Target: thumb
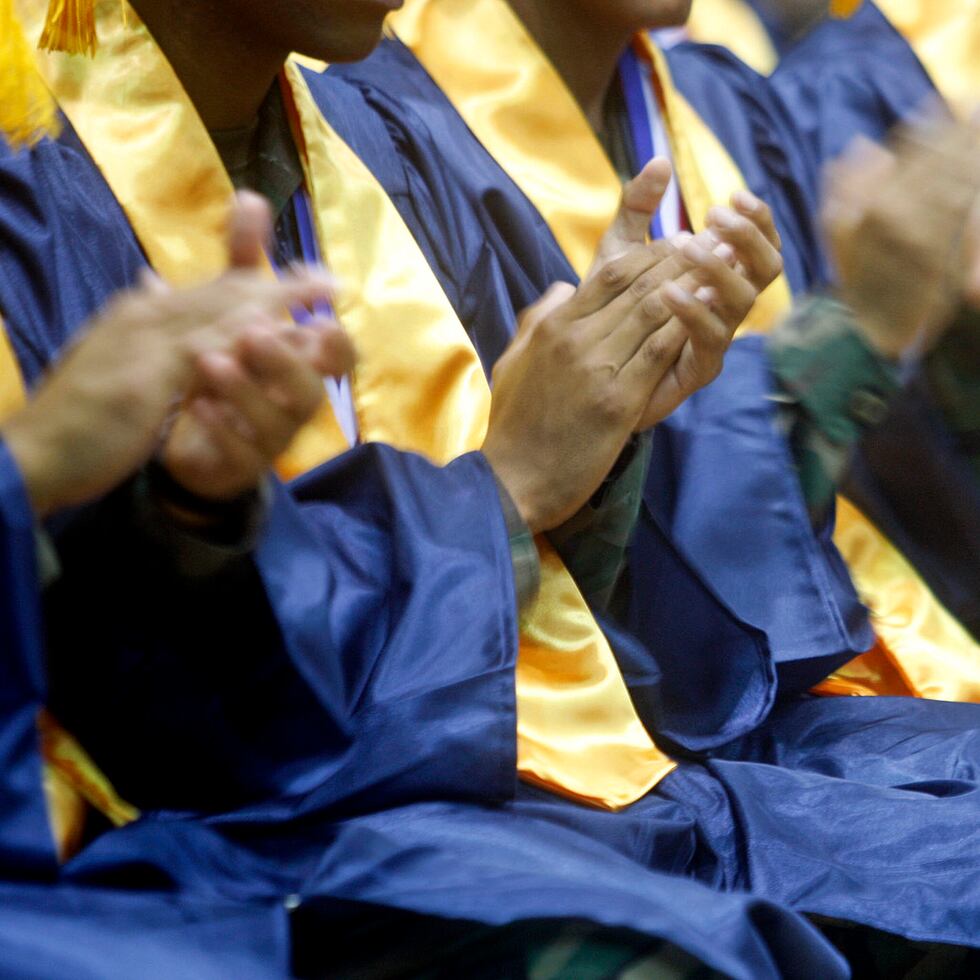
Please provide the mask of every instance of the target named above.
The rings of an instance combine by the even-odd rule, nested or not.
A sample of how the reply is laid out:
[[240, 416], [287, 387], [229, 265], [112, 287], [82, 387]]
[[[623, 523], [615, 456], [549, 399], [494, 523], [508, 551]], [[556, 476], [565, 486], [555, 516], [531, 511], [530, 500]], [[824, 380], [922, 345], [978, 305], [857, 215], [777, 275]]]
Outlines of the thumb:
[[651, 224], [670, 182], [672, 171], [670, 162], [664, 158], [657, 157], [648, 162], [639, 175], [625, 185], [619, 209], [612, 224], [600, 243], [595, 264], [603, 264], [617, 257], [634, 245], [643, 244], [648, 240]]
[[272, 220], [270, 207], [267, 201], [259, 195], [249, 191], [239, 191], [235, 196], [229, 220], [228, 235], [230, 265], [231, 269], [253, 269], [260, 265], [266, 247], [271, 239], [272, 231]]

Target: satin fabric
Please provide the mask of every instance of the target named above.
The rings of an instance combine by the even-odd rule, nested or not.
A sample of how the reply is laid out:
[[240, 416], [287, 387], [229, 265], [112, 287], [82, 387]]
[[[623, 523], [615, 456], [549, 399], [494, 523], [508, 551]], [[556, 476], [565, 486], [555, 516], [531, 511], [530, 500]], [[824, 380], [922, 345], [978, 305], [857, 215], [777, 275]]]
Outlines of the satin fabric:
[[[70, 734], [48, 712], [39, 712], [37, 722], [46, 761], [44, 783], [51, 826], [61, 855], [73, 853], [80, 839], [86, 816], [86, 799], [91, 798], [105, 804], [102, 809], [116, 822], [134, 819], [137, 813], [117, 798], [105, 777], [84, 753]], [[0, 317], [0, 395], [0, 422], [23, 406], [26, 394], [19, 366]]]
[[[352, 902], [495, 924], [515, 918], [581, 917], [626, 926], [672, 941], [735, 977], [839, 976], [843, 967], [810, 927], [778, 905], [721, 889], [740, 889], [748, 866], [731, 843], [752, 835], [760, 882], [791, 898], [810, 893], [863, 921], [894, 923], [889, 885], [865, 867], [855, 872], [869, 901], [862, 908], [838, 894], [825, 827], [817, 849], [788, 876], [765, 859], [767, 765], [739, 762], [742, 778], [720, 782], [701, 766], [687, 763], [625, 816], [581, 806], [540, 791], [555, 818], [520, 811], [516, 770], [514, 674], [517, 635], [506, 531], [495, 507], [496, 486], [480, 456], [466, 455], [445, 469], [382, 447], [368, 445], [302, 479], [300, 511], [278, 490], [256, 567], [226, 591], [199, 598], [208, 615], [117, 559], [136, 543], [105, 534], [99, 509], [80, 515], [58, 534], [65, 561], [61, 614], [50, 615], [55, 703], [77, 707], [71, 723], [126, 796], [145, 811], [142, 820], [101, 837], [62, 871], [64, 885], [168, 890], [227, 901], [273, 903], [292, 893], [337, 927]], [[20, 259], [51, 249], [55, 263], [0, 261], [0, 282], [19, 296], [36, 326], [44, 297], [57, 288], [67, 309], [89, 291], [111, 290], [116, 245], [134, 238], [117, 212], [78, 250], [69, 200], [50, 191], [74, 186], [71, 172], [93, 164], [68, 146], [50, 145], [30, 163], [48, 176], [13, 199], [27, 213], [61, 215], [16, 239]], [[490, 253], [479, 222], [463, 221], [451, 198], [443, 205], [458, 231], [440, 241], [438, 221], [429, 230], [429, 247], [440, 248], [445, 269], [473, 254], [485, 256], [465, 281], [484, 294], [478, 308], [503, 309], [506, 260]], [[902, 930], [957, 942], [975, 923], [974, 892], [946, 888], [916, 891], [902, 911]], [[854, 825], [881, 802], [868, 788], [837, 808], [838, 780], [813, 778], [808, 789], [814, 820], [835, 829], [829, 844], [846, 846]], [[926, 835], [901, 859], [911, 881], [935, 852], [968, 868], [976, 850], [968, 834]], [[373, 166], [399, 174], [415, 208], [425, 202], [424, 185], [372, 129]], [[959, 805], [928, 801], [915, 808], [916, 826], [949, 827], [961, 819]], [[349, 85], [327, 78], [324, 92], [350, 116], [371, 114]], [[79, 629], [113, 639], [87, 664], [77, 657]], [[558, 825], [584, 812], [608, 817], [578, 828]], [[672, 574], [663, 581], [665, 614], [671, 613]], [[880, 862], [895, 864], [899, 856], [883, 842]], [[783, 794], [794, 785], [777, 776], [771, 791]], [[798, 823], [791, 832], [805, 846], [809, 827]], [[86, 528], [105, 548], [100, 552], [84, 541]], [[196, 629], [182, 629], [178, 614], [191, 617]]]
[[229, 903], [197, 902], [162, 895], [109, 892], [57, 884], [58, 860], [44, 785], [44, 769], [36, 720], [47, 697], [41, 607], [35, 564], [34, 518], [19, 473], [6, 447], [0, 442], [0, 714], [0, 956], [6, 974], [56, 980], [67, 975], [82, 977], [167, 977], [190, 970], [202, 978], [226, 976], [281, 977], [288, 963], [284, 913], [271, 906], [234, 906]]
[[[980, 89], [980, 6], [976, 0], [877, 0], [875, 5], [907, 39], [944, 96], [967, 110]], [[700, 0], [695, 6], [689, 25], [690, 36], [694, 41], [723, 44], [758, 71], [768, 74], [778, 65], [779, 54], [791, 50], [794, 45], [752, 0]]]
[[767, 75], [773, 71], [778, 63], [779, 56], [766, 28], [749, 0], [698, 0], [692, 6], [690, 15], [685, 26], [687, 35], [692, 40], [699, 43], [717, 45], [730, 49], [744, 63], [760, 74]]
[[[481, 445], [489, 415], [489, 389], [478, 358], [431, 271], [385, 193], [325, 121], [310, 98], [299, 67], [288, 66], [284, 90], [294, 106], [322, 255], [345, 285], [336, 308], [361, 355], [351, 383], [360, 437], [418, 451], [441, 463]], [[100, 51], [89, 65], [59, 54], [40, 59], [41, 69], [70, 122], [122, 206], [152, 266], [169, 281], [183, 282], [218, 273], [226, 262], [220, 220], [226, 217], [232, 187], [209, 136], [168, 63], [142, 25], [128, 22], [117, 4], [110, 2], [99, 6]], [[519, 769], [526, 777], [601, 806], [620, 807], [640, 797], [674, 767], [671, 761], [656, 747], [635, 712], [612, 653], [578, 589], [546, 541], [541, 541], [541, 590], [522, 627], [522, 653], [517, 666]], [[282, 462], [289, 477], [347, 448], [331, 412], [324, 409]], [[25, 4], [25, 24], [37, 29], [45, 4]], [[130, 167], [134, 144], [142, 147], [140, 167]], [[122, 76], [127, 77], [125, 103], [117, 108]], [[401, 325], [398, 344], [391, 343], [391, 322]], [[186, 154], [194, 159], [185, 167], [173, 165]]]
[[21, 477], [7, 446], [0, 441], [0, 628], [0, 678], [0, 709], [3, 725], [0, 731], [0, 769], [5, 783], [0, 798], [0, 873], [5, 876], [31, 874], [50, 875], [56, 866], [44, 795], [41, 790], [42, 774], [36, 719], [43, 689], [43, 638], [35, 559], [34, 518]]
[[[481, 139], [546, 221], [578, 273], [589, 242], [594, 249], [603, 224], [600, 199], [584, 192], [582, 169], [590, 166], [604, 188], [613, 170], [569, 92], [507, 6], [497, 0], [415, 0], [393, 22], [443, 88], [475, 138]], [[759, 79], [719, 51], [680, 46], [670, 59], [680, 85], [750, 175], [751, 188], [773, 204], [787, 252], [787, 274], [799, 289], [823, 282], [830, 273], [811, 221], [817, 207], [820, 165], [856, 133], [885, 127], [915, 106], [913, 94], [924, 95], [931, 86], [909, 51], [892, 51], [900, 41], [874, 9], [858, 15], [855, 36], [878, 41], [879, 54], [895, 54], [886, 79], [869, 78], [852, 105], [825, 96], [814, 104], [818, 114], [810, 132], [787, 113], [802, 100], [805, 67], [817, 63], [812, 56], [785, 74], [789, 80], [759, 92]], [[932, 636], [916, 637], [916, 622], [942, 622], [941, 642], [966, 672], [947, 676], [932, 667], [933, 684], [915, 693], [952, 695], [973, 684], [977, 647], [903, 558], [862, 513], [849, 507], [840, 516], [836, 544], [862, 583], [863, 596], [884, 618], [893, 606], [888, 584], [897, 577], [908, 578], [905, 628], [897, 643], [910, 674], [928, 673], [933, 649]], [[681, 539], [682, 550], [705, 579], [746, 621], [773, 626], [777, 661], [784, 664], [783, 689], [796, 692], [804, 680], [818, 681], [835, 658], [868, 649], [838, 644], [827, 656], [812, 660], [801, 650], [807, 645], [779, 632], [785, 620], [766, 586], [750, 591], [735, 552], [719, 562], [719, 548], [703, 548], [727, 522], [727, 513], [710, 516], [721, 499], [708, 500], [701, 533]], [[673, 110], [672, 140], [679, 178], [689, 211], [703, 216], [708, 193], [734, 189], [735, 164], [705, 144], [706, 129], [674, 86], [655, 48], [644, 38], [662, 87], [668, 121]], [[417, 107], [422, 125], [442, 129], [441, 113], [454, 111], [423, 81], [414, 86], [405, 80], [421, 69], [383, 49], [364, 64], [339, 70], [380, 90], [389, 85], [394, 98]], [[450, 141], [461, 178], [480, 195], [486, 163], [474, 175], [469, 155]], [[876, 536], [880, 556], [874, 574], [858, 565], [867, 551], [852, 546], [860, 536]], [[459, 58], [460, 45], [449, 41], [462, 28], [480, 38], [477, 57]], [[854, 615], [828, 603], [822, 615], [831, 617], [830, 631], [837, 636]], [[755, 500], [757, 520], [773, 523], [775, 516], [765, 497]], [[559, 152], [575, 132], [578, 149], [572, 154]], [[841, 571], [834, 563], [824, 578], [837, 582]], [[853, 603], [852, 588], [837, 591]], [[824, 133], [833, 132], [833, 145], [825, 145]], [[539, 132], [549, 137], [542, 150]]]
[[[68, 640], [52, 635], [53, 679], [62, 675], [59, 656], [77, 653], [78, 637], [99, 626], [104, 660], [79, 676], [92, 687], [91, 717], [77, 721], [96, 745], [100, 726], [116, 754], [111, 770], [145, 805], [162, 792], [170, 803], [242, 805], [211, 820], [156, 812], [100, 837], [55, 876], [54, 848], [46, 832], [33, 711], [47, 697], [40, 674], [18, 705], [12, 683], [3, 689], [4, 808], [0, 813], [0, 852], [17, 860], [3, 869], [35, 883], [1, 883], [0, 949], [5, 967], [34, 976], [168, 976], [191, 969], [199, 976], [287, 976], [293, 931], [284, 910], [300, 908], [325, 968], [330, 966], [328, 931], [379, 907], [497, 925], [529, 919], [583, 919], [639, 931], [673, 942], [732, 977], [847, 976], [842, 961], [802, 919], [755, 897], [718, 894], [702, 885], [646, 869], [599, 842], [521, 815], [461, 802], [404, 804], [406, 800], [478, 795], [482, 802], [512, 800], [515, 785], [512, 675], [517, 629], [491, 622], [513, 612], [503, 519], [470, 539], [473, 576], [460, 565], [460, 526], [483, 514], [497, 490], [480, 457], [465, 457], [444, 470], [379, 447], [366, 447], [306, 479], [301, 494], [321, 502], [301, 513], [282, 496], [275, 498], [267, 552], [259, 559], [278, 624], [300, 618], [309, 632], [290, 630], [290, 656], [283, 657], [258, 627], [268, 617], [242, 614], [243, 582], [211, 610], [217, 626], [213, 636], [192, 608], [169, 605], [201, 623], [200, 648], [170, 646], [169, 624], [160, 619], [172, 596], [152, 588], [136, 562], [118, 563], [127, 530], [83, 522], [60, 539], [66, 574], [49, 619], [80, 610]], [[254, 635], [258, 650], [236, 642], [231, 664], [217, 663], [212, 694], [201, 668], [220, 654], [214, 639], [242, 619]], [[2, 540], [19, 525], [29, 559], [34, 527], [15, 485], [4, 484]], [[359, 736], [350, 754], [329, 734], [329, 695], [345, 699]], [[447, 615], [459, 613], [437, 648], [417, 642], [430, 630], [433, 591]], [[455, 655], [459, 628], [483, 640], [484, 669]], [[345, 648], [343, 680], [336, 682], [321, 618], [327, 608], [334, 638]], [[30, 743], [15, 748], [16, 718], [26, 711]], [[28, 611], [33, 583], [4, 591]], [[34, 804], [32, 812], [6, 805], [15, 786]], [[32, 866], [21, 826], [39, 842]], [[419, 661], [419, 650], [440, 651], [441, 663]], [[4, 668], [16, 663], [17, 647], [4, 647]], [[410, 595], [377, 576], [411, 582]], [[93, 538], [106, 548], [101, 560], [91, 558]], [[400, 556], [390, 570], [378, 549]], [[245, 608], [262, 610], [261, 589]], [[316, 667], [305, 688], [301, 680], [308, 666]], [[331, 741], [339, 750], [327, 767]]]
[[[571, 93], [504, 0], [412, 0], [388, 20], [396, 35], [415, 52], [438, 85], [446, 92], [476, 137], [486, 146], [541, 213], [580, 278], [587, 273], [600, 240], [615, 215], [621, 192], [619, 179]], [[726, 151], [677, 90], [659, 50], [646, 36], [636, 38], [637, 55], [652, 65], [664, 103], [663, 117], [686, 213], [694, 231], [704, 230], [708, 209], [744, 187], [744, 179]], [[747, 329], [767, 330], [789, 301], [789, 289], [782, 275], [760, 298], [744, 324]], [[462, 50], [480, 52], [479, 57], [460, 59]]]
[[7, 976], [29, 977], [33, 980], [61, 980], [68, 976], [82, 980], [129, 980], [136, 976], [150, 980], [171, 980], [176, 976], [192, 976], [197, 980], [221, 980], [230, 976], [247, 980], [276, 980], [289, 975], [288, 917], [282, 906], [203, 901], [177, 896], [60, 885], [52, 887], [0, 883], [0, 955]]
[[980, 4], [975, 0], [878, 0], [877, 5], [910, 42], [944, 96], [968, 112], [975, 103], [980, 87]]

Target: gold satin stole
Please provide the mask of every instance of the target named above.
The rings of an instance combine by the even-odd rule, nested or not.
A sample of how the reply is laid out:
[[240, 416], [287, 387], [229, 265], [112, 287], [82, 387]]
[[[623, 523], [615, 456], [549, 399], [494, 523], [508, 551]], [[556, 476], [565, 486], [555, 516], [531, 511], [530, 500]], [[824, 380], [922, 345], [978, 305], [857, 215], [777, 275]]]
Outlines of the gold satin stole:
[[[412, 50], [476, 136], [540, 212], [577, 274], [584, 274], [618, 206], [621, 188], [613, 167], [571, 92], [505, 0], [408, 0], [404, 8], [389, 18], [389, 27]], [[868, 608], [880, 642], [868, 657], [889, 657], [887, 668], [859, 659], [832, 678], [833, 693], [869, 694], [869, 673], [884, 677], [889, 670], [909, 679], [908, 694], [952, 700], [977, 701], [980, 682], [980, 646], [944, 608], [904, 558], [854, 506], [840, 498], [835, 541]], [[683, 201], [695, 232], [703, 229], [710, 205], [728, 202], [733, 192], [745, 186], [744, 178], [723, 146], [674, 85], [665, 58], [646, 34], [635, 39], [638, 52], [646, 58], [655, 77]], [[760, 298], [745, 327], [764, 332], [788, 311], [792, 299], [783, 275]], [[881, 693], [892, 688], [882, 680]]]
[[[336, 310], [360, 353], [351, 386], [362, 440], [382, 441], [443, 463], [481, 446], [489, 416], [490, 392], [479, 358], [434, 275], [383, 189], [319, 113], [296, 65], [288, 65], [284, 84], [299, 123], [298, 138], [323, 256], [344, 286]], [[97, 9], [100, 49], [92, 61], [58, 54], [38, 56], [42, 72], [66, 115], [115, 194], [153, 267], [168, 281], [179, 284], [210, 279], [227, 268], [224, 228], [233, 189], [203, 124], [159, 48], [131, 9], [123, 17], [118, 0], [102, 0]], [[642, 797], [676, 766], [655, 745], [637, 715], [611, 649], [558, 556], [541, 539], [542, 587], [538, 600], [522, 622], [516, 679], [518, 768], [522, 778], [599, 807], [618, 809]], [[290, 477], [342, 452], [347, 446], [327, 402], [285, 455], [280, 469]], [[25, 19], [38, 35], [46, 2], [24, 0]]]

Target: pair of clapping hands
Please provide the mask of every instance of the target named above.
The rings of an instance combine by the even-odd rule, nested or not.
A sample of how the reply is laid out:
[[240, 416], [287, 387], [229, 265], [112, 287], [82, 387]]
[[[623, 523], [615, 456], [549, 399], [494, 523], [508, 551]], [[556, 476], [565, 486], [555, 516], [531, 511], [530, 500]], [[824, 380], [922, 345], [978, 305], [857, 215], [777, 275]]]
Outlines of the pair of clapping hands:
[[[735, 331], [761, 291], [781, 273], [780, 242], [769, 208], [745, 191], [734, 196], [730, 207], [710, 211], [707, 231], [692, 238], [645, 244], [646, 229], [670, 175], [665, 162], [655, 161], [627, 187], [621, 213], [602, 244], [594, 267], [578, 290], [559, 285], [527, 315], [515, 341], [495, 370], [491, 424], [485, 451], [533, 531], [553, 528], [576, 512], [607, 473], [632, 432], [650, 428], [718, 374]], [[980, 143], [977, 123], [955, 123], [938, 113], [896, 131], [888, 148], [859, 140], [845, 159], [829, 167], [823, 224], [839, 275], [838, 294], [852, 309], [856, 328], [881, 357], [912, 362], [932, 349], [964, 303], [980, 309]], [[523, 454], [530, 444], [536, 447], [537, 467], [525, 465]]]
[[[245, 193], [237, 199], [231, 224], [231, 271], [197, 289], [170, 289], [152, 277], [115, 299], [64, 356], [25, 408], [0, 428], [21, 469], [33, 506], [40, 516], [102, 495], [157, 453], [176, 483], [208, 501], [232, 500], [254, 487], [324, 398], [322, 376], [349, 372], [355, 354], [338, 324], [321, 318], [301, 327], [283, 323], [284, 311], [331, 298], [332, 282], [320, 269], [298, 268], [276, 282], [258, 272], [271, 221], [263, 201]], [[559, 283], [523, 315], [517, 335], [494, 369], [491, 415], [483, 451], [533, 532], [552, 529], [574, 514], [594, 493], [634, 432], [648, 429], [718, 375], [734, 333], [760, 293], [781, 272], [780, 241], [768, 207], [745, 191], [710, 212], [707, 231], [649, 244], [648, 229], [670, 178], [669, 164], [655, 159], [626, 187], [619, 215], [602, 242], [592, 269], [578, 288]], [[866, 147], [832, 174], [826, 223], [841, 275], [841, 291], [872, 343], [887, 354], [930, 343], [964, 297], [980, 303], [980, 263], [968, 220], [977, 196], [976, 130], [970, 126], [932, 125], [902, 136], [893, 152]]]
[[[320, 319], [301, 327], [283, 323], [285, 310], [331, 298], [332, 282], [320, 269], [298, 268], [276, 282], [258, 272], [269, 229], [268, 208], [252, 194], [237, 197], [231, 224], [231, 271], [197, 288], [173, 289], [148, 274], [139, 286], [115, 298], [68, 350], [26, 406], [0, 429], [22, 472], [35, 512], [40, 516], [101, 496], [156, 454], [178, 485], [209, 502], [231, 501], [254, 487], [323, 399], [323, 375], [343, 376], [354, 364], [351, 344], [335, 321]], [[767, 208], [747, 196], [738, 206], [751, 220], [728, 208], [713, 211], [714, 232], [671, 243], [647, 243], [647, 229], [670, 177], [669, 165], [655, 160], [626, 190], [620, 215], [605, 239], [591, 274], [579, 288], [558, 285], [525, 314], [518, 336], [497, 367], [486, 454], [535, 532], [555, 526], [584, 503], [602, 480], [633, 431], [650, 426], [717, 373], [731, 336], [759, 291], [780, 269], [776, 235]]]
[[218, 279], [196, 288], [173, 289], [147, 273], [139, 286], [116, 296], [63, 354], [24, 409], [0, 425], [0, 431], [19, 466], [35, 513], [40, 517], [103, 495], [157, 454], [178, 484], [209, 503], [234, 500], [257, 486], [275, 457], [286, 448], [298, 427], [312, 415], [323, 396], [323, 374], [344, 374], [354, 361], [350, 343], [336, 323], [320, 318], [303, 327], [282, 324], [285, 310], [331, 299], [332, 283], [324, 271], [298, 267], [277, 280], [259, 273], [271, 227], [269, 210], [262, 198], [244, 192], [236, 198], [230, 223], [230, 270]]

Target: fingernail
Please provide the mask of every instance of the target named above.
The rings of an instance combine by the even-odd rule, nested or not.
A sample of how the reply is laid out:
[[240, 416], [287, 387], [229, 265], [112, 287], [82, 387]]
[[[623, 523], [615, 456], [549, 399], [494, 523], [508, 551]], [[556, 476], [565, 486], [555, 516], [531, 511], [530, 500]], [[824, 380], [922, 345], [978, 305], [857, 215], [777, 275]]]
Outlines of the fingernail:
[[739, 190], [733, 196], [733, 203], [740, 208], [748, 212], [752, 212], [758, 209], [761, 203], [757, 197], [747, 190]]
[[735, 252], [730, 244], [722, 242], [714, 250], [714, 254], [724, 262], [729, 263], [735, 258]]
[[708, 260], [711, 256], [711, 252], [702, 247], [698, 242], [691, 240], [684, 245], [682, 250], [684, 255], [693, 262], [700, 264]]
[[727, 208], [712, 208], [709, 214], [709, 221], [715, 225], [727, 229], [734, 229], [738, 224], [738, 217]]
[[669, 282], [663, 286], [665, 297], [675, 305], [686, 306], [690, 305], [693, 301], [693, 297], [675, 282]]

